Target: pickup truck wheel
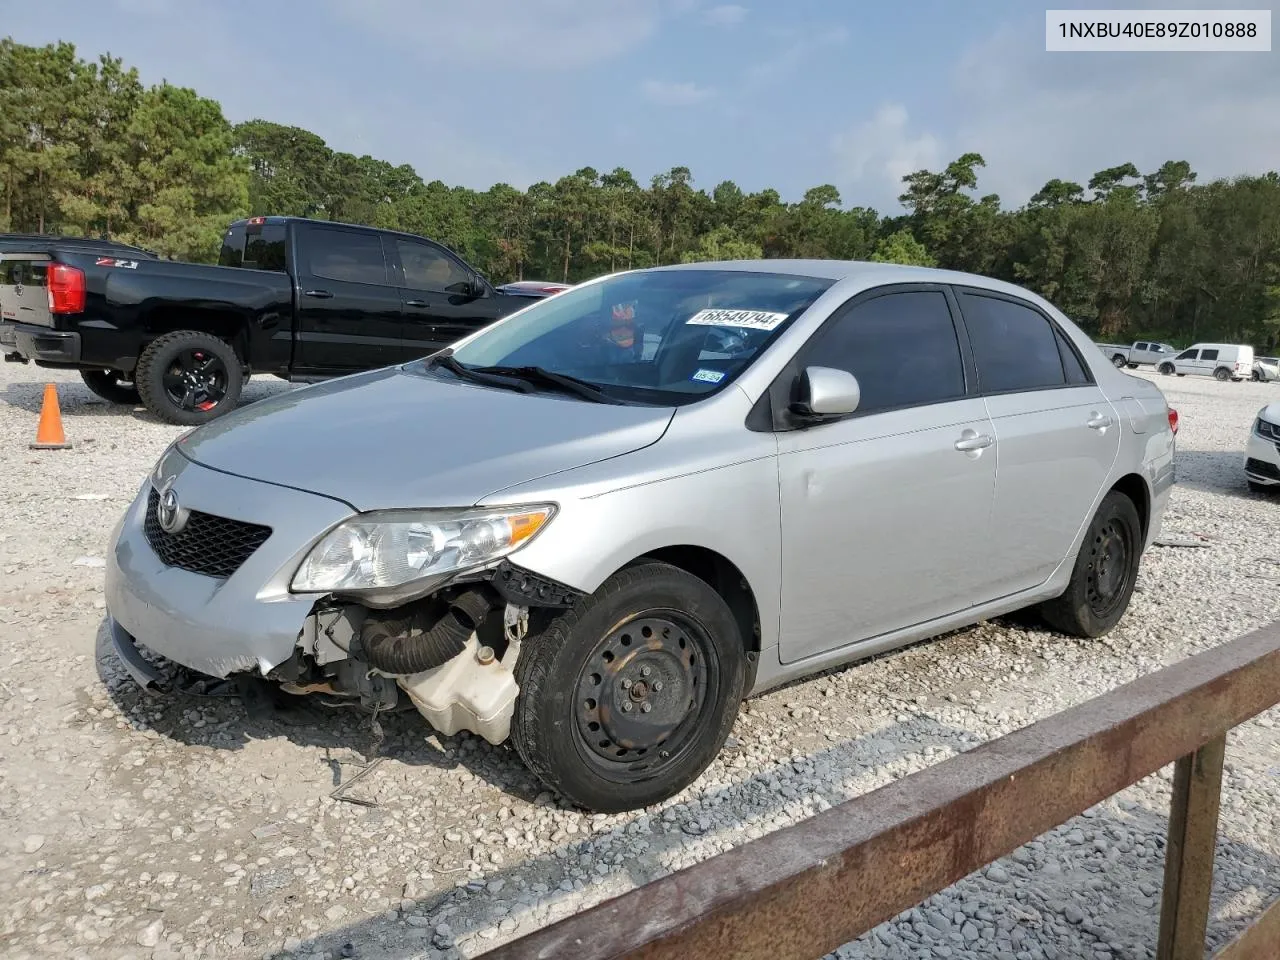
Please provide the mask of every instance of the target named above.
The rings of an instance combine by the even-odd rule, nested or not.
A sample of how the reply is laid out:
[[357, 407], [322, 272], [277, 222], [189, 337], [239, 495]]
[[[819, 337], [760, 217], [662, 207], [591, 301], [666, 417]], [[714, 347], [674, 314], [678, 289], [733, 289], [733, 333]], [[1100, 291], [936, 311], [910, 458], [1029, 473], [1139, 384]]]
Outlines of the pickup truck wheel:
[[1112, 362], [1115, 367], [1120, 368], [1126, 367], [1127, 359], [1122, 355], [1118, 354], [1112, 357]]
[[1225, 382], [1231, 378], [1231, 372], [1225, 367], [1220, 367], [1215, 370], [1213, 375], [1215, 379], [1221, 382]]
[[1123, 493], [1111, 491], [1104, 498], [1083, 540], [1067, 590], [1060, 596], [1041, 605], [1040, 612], [1049, 625], [1064, 633], [1081, 637], [1096, 638], [1108, 633], [1125, 613], [1135, 588], [1143, 542], [1141, 522], [1132, 500]]
[[1165, 363], [1160, 365], [1158, 369], [1161, 374], [1166, 375], [1171, 375], [1176, 371], [1173, 365], [1169, 363]]
[[178, 331], [163, 335], [150, 343], [141, 354], [136, 372], [136, 382], [143, 403], [150, 412], [166, 422], [183, 425], [198, 425], [209, 421], [233, 408], [238, 401], [243, 384], [243, 365], [229, 344], [215, 336], [195, 331]]
[[1130, 369], [1137, 369], [1140, 364], [1130, 362], [1125, 365]]
[[547, 785], [583, 808], [602, 813], [618, 813], [662, 802], [695, 781], [721, 750], [736, 717], [745, 682], [745, 658], [737, 624], [725, 601], [704, 581], [671, 565], [647, 561], [614, 574], [597, 591], [525, 639], [515, 668], [519, 692], [512, 724], [512, 742], [528, 767]]
[[130, 382], [120, 372], [111, 370], [81, 370], [80, 375], [87, 388], [98, 397], [115, 404], [134, 405], [139, 402], [139, 394], [135, 383]]

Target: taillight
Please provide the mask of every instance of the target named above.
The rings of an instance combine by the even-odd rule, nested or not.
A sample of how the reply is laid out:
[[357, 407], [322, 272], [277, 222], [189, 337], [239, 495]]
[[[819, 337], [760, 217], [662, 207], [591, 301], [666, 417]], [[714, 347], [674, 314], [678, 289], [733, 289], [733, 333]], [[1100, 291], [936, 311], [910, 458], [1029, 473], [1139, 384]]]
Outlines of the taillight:
[[1177, 411], [1172, 408], [1168, 408], [1168, 420], [1171, 431], [1176, 435], [1179, 427], [1179, 416]]
[[65, 264], [53, 263], [48, 266], [46, 274], [49, 309], [52, 314], [72, 314], [82, 312], [85, 308], [86, 296], [85, 275], [82, 270]]

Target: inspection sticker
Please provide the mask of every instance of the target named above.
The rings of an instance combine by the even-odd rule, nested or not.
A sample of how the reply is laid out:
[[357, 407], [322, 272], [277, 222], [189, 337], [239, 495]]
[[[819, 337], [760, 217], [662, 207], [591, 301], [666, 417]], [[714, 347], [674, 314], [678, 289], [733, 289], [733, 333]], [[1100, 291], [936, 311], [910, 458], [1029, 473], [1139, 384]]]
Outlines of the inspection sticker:
[[709, 383], [718, 383], [724, 378], [725, 374], [720, 371], [709, 369], [698, 369], [692, 376], [690, 380]]
[[692, 325], [726, 326], [760, 330], [772, 330], [787, 319], [788, 314], [761, 311], [718, 309], [705, 309], [690, 317], [685, 323]]

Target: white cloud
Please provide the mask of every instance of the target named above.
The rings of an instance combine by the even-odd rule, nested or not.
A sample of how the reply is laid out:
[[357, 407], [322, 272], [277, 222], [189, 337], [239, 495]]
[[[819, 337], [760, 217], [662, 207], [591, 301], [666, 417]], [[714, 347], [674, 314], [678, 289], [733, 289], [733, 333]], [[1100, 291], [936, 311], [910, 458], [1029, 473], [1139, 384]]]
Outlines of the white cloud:
[[948, 139], [955, 141], [954, 155], [972, 149], [982, 154], [988, 166], [979, 173], [979, 192], [999, 192], [1005, 206], [1018, 206], [1054, 176], [1084, 184], [1095, 171], [1130, 161], [1146, 174], [1167, 160], [1187, 160], [1202, 180], [1275, 169], [1280, 151], [1280, 64], [1269, 54], [1045, 53], [1042, 17], [1000, 30], [967, 52], [958, 65], [952, 90], [958, 120]]
[[641, 92], [649, 101], [666, 106], [688, 106], [703, 102], [714, 96], [715, 92], [712, 88], [700, 86], [692, 82], [681, 82], [663, 81], [650, 79], [643, 82], [641, 86]]
[[715, 26], [734, 26], [741, 23], [745, 18], [748, 11], [745, 7], [737, 4], [724, 4], [710, 8], [704, 13], [703, 18], [706, 23]]
[[872, 117], [833, 139], [831, 146], [836, 162], [836, 183], [843, 196], [855, 202], [869, 202], [882, 206], [896, 206], [896, 198], [902, 191], [902, 177], [921, 169], [937, 169], [943, 162], [942, 144], [934, 134], [912, 129], [908, 112], [902, 104], [886, 103], [879, 107]]
[[488, 60], [499, 60], [504, 70], [522, 67], [541, 69], [573, 69], [619, 56], [653, 35], [664, 11], [679, 13], [684, 5], [674, 0], [612, 0], [469, 0], [465, 4], [443, 0], [329, 0], [329, 7], [352, 24], [398, 44], [428, 64], [451, 62], [476, 68]]

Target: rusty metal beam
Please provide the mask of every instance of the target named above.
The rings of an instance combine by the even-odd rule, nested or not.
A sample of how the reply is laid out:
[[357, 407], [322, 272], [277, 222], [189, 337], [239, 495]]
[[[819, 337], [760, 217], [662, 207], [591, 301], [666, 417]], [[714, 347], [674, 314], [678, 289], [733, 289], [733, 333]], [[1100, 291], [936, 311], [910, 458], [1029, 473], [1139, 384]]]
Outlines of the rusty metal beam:
[[1237, 938], [1213, 955], [1212, 960], [1273, 960], [1280, 955], [1280, 901], [1276, 901], [1251, 925], [1242, 932]]
[[1280, 701], [1280, 625], [1272, 625], [1156, 672], [1082, 704], [757, 840], [617, 897], [486, 953], [491, 960], [572, 957], [576, 960], [735, 958], [742, 960], [813, 960], [914, 906], [936, 892], [1201, 746]]
[[1203, 960], [1212, 886], [1218, 819], [1226, 740], [1225, 732], [1177, 761], [1171, 802], [1162, 903], [1156, 960]]

